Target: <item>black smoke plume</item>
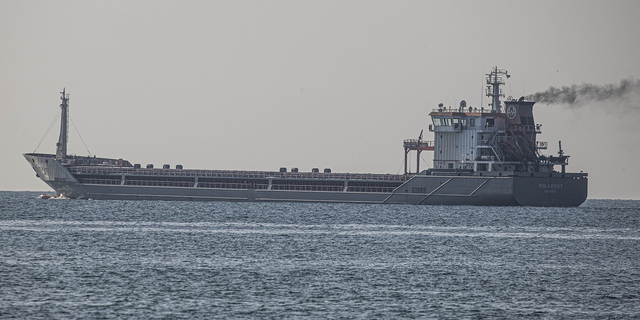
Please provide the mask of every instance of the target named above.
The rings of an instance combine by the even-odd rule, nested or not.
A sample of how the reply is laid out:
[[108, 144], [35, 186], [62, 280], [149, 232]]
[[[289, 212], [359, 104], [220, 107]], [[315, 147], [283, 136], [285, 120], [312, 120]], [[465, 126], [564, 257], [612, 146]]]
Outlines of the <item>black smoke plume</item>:
[[545, 91], [532, 94], [526, 97], [527, 100], [534, 101], [545, 104], [564, 104], [573, 106], [592, 101], [619, 100], [624, 101], [625, 106], [638, 108], [638, 104], [640, 95], [640, 80], [624, 79], [618, 84], [597, 85], [589, 84], [566, 86], [559, 88], [551, 87]]

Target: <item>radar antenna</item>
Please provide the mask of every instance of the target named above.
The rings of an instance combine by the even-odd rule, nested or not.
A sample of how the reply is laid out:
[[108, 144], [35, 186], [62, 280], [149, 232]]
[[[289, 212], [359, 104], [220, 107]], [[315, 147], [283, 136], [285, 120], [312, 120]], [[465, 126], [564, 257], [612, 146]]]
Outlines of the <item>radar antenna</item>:
[[505, 84], [501, 75], [505, 75], [508, 79], [510, 76], [505, 69], [498, 69], [496, 65], [492, 70], [490, 74], [486, 74], [487, 78], [486, 85], [487, 83], [486, 96], [491, 97], [492, 101], [490, 105], [492, 108], [492, 112], [500, 112], [500, 98], [505, 96], [500, 87], [500, 86]]

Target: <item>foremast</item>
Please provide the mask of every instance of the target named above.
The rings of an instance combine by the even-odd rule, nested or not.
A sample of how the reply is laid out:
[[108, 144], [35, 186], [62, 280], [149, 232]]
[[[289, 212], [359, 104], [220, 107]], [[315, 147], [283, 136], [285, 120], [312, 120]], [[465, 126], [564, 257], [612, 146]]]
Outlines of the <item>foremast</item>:
[[56, 160], [64, 160], [67, 156], [68, 133], [69, 111], [69, 96], [66, 92], [66, 90], [64, 87], [61, 93], [61, 98], [62, 102], [60, 106], [61, 110], [61, 122], [59, 139], [56, 145], [57, 146], [56, 153]]

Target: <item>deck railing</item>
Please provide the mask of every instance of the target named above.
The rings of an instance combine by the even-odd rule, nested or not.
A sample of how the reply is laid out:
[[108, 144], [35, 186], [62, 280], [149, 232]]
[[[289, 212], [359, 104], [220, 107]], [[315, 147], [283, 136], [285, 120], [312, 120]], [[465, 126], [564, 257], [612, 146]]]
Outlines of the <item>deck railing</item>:
[[140, 169], [117, 167], [78, 166], [67, 168], [72, 174], [98, 174], [102, 175], [115, 174], [134, 175], [157, 176], [209, 177], [232, 178], [275, 178], [298, 179], [337, 180], [362, 180], [385, 181], [407, 181], [411, 176], [393, 174], [333, 173], [293, 172], [248, 171], [217, 170], [179, 169]]

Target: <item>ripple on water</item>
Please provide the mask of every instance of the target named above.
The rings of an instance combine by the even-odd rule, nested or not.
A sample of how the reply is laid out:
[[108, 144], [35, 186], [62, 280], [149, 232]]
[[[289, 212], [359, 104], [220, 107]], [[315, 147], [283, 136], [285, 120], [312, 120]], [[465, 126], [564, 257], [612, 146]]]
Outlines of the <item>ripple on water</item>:
[[437, 318], [550, 317], [555, 318], [630, 317], [639, 316], [640, 268], [636, 258], [640, 238], [639, 201], [589, 200], [580, 208], [520, 208], [271, 203], [198, 203], [180, 202], [41, 200], [38, 193], [0, 192], [0, 298], [0, 316], [20, 318], [119, 318], [128, 317], [151, 318], [269, 317], [400, 318], [427, 317]]

